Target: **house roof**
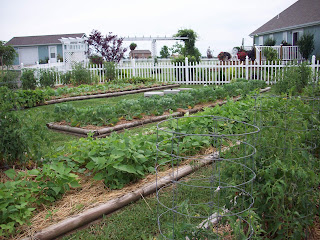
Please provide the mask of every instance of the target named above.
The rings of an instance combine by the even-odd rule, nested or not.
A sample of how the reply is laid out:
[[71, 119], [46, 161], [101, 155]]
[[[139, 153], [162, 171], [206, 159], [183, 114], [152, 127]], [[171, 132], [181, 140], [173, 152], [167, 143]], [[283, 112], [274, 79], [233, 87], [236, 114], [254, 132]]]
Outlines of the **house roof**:
[[149, 50], [131, 50], [130, 53], [133, 54], [133, 53], [140, 54], [151, 54], [151, 51]]
[[24, 46], [41, 45], [56, 44], [60, 44], [62, 43], [58, 40], [62, 38], [62, 37], [66, 38], [70, 37], [74, 38], [78, 37], [80, 38], [86, 35], [84, 34], [86, 33], [78, 33], [74, 34], [65, 34], [51, 35], [35, 36], [15, 37], [6, 43], [6, 45], [19, 46]]
[[269, 33], [281, 31], [296, 28], [320, 24], [320, 0], [298, 0], [298, 1], [273, 18], [269, 21], [253, 32], [249, 35], [252, 36], [258, 34]]

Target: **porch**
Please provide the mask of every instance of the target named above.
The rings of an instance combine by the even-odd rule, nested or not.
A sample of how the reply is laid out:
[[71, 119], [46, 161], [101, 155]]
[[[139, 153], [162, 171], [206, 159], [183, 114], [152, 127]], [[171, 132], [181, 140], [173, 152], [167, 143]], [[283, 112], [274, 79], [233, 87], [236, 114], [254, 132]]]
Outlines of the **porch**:
[[270, 48], [271, 48], [277, 51], [277, 58], [283, 61], [299, 61], [303, 59], [298, 46], [285, 46], [279, 45], [281, 46], [255, 46], [256, 52], [256, 61], [259, 63], [266, 60], [266, 58], [264, 55], [265, 49]]

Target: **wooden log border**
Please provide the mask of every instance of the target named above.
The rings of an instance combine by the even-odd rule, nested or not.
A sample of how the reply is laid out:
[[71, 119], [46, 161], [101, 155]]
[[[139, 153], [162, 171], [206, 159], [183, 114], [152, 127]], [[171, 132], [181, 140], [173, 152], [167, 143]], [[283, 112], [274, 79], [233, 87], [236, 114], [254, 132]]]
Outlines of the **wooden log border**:
[[[82, 137], [87, 137], [88, 133], [92, 133], [94, 138], [100, 138], [105, 137], [109, 135], [113, 132], [123, 131], [124, 129], [128, 129], [139, 126], [164, 120], [170, 117], [178, 117], [182, 116], [187, 113], [192, 114], [196, 113], [203, 110], [203, 108], [193, 108], [193, 109], [176, 112], [172, 114], [168, 115], [157, 116], [149, 119], [135, 121], [128, 123], [119, 125], [112, 127], [108, 127], [97, 130], [90, 130], [76, 127], [72, 127], [65, 125], [60, 125], [52, 123], [48, 123], [46, 124], [49, 129], [55, 130], [60, 132]], [[223, 101], [219, 103], [214, 103], [209, 105], [205, 107], [214, 107], [217, 105], [223, 105], [228, 101]], [[260, 93], [268, 91], [272, 88], [268, 87], [260, 90]], [[237, 101], [241, 99], [241, 97], [235, 97], [233, 101]]]
[[129, 94], [133, 94], [138, 93], [150, 91], [163, 89], [180, 87], [180, 84], [171, 84], [167, 85], [163, 85], [154, 87], [143, 87], [139, 89], [131, 90], [125, 90], [116, 92], [106, 93], [98, 94], [100, 93], [90, 95], [86, 95], [70, 97], [62, 98], [51, 100], [46, 101], [43, 105], [46, 105], [59, 103], [71, 101], [84, 100], [98, 98], [104, 98], [120, 96]]
[[129, 204], [138, 200], [142, 197], [148, 196], [156, 191], [157, 187], [160, 188], [171, 183], [175, 180], [177, 180], [190, 174], [194, 172], [200, 168], [211, 163], [213, 160], [208, 159], [204, 159], [199, 162], [199, 164], [193, 166], [189, 165], [183, 166], [174, 171], [170, 174], [151, 184], [147, 184], [140, 188], [130, 193], [128, 193], [120, 197], [110, 200], [105, 203], [93, 208], [87, 210], [77, 215], [68, 218], [46, 228], [36, 233], [31, 237], [24, 238], [23, 240], [30, 240], [34, 239], [45, 240], [54, 239], [58, 237], [68, 233], [81, 227], [100, 218], [104, 215], [110, 214], [115, 211]]

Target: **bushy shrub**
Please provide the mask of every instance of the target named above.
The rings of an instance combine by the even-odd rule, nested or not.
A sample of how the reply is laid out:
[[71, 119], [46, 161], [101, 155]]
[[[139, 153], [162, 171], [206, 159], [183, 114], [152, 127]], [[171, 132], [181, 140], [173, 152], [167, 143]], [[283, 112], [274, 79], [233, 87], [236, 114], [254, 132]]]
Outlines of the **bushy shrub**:
[[264, 43], [265, 46], [274, 46], [276, 44], [276, 40], [271, 38], [267, 38]]
[[267, 61], [277, 61], [278, 59], [278, 52], [274, 49], [270, 47], [263, 49], [263, 53], [266, 58]]
[[117, 71], [118, 72], [116, 67], [116, 63], [114, 62], [105, 62], [104, 65], [105, 73], [105, 77], [107, 81], [111, 81], [116, 79], [117, 75]]
[[239, 51], [237, 54], [238, 59], [241, 61], [245, 61], [246, 59], [247, 54], [246, 51], [242, 50], [243, 51]]
[[156, 82], [156, 80], [152, 78], [135, 77], [131, 77], [131, 78], [118, 79], [117, 78], [116, 83], [122, 83], [139, 84], [143, 84]]
[[300, 53], [301, 53], [304, 59], [308, 60], [311, 54], [314, 49], [314, 35], [312, 34], [304, 33], [300, 38], [297, 44], [298, 44]]
[[249, 59], [251, 59], [251, 61], [255, 61], [256, 57], [256, 50], [254, 46], [251, 50], [247, 51], [247, 56], [248, 54]]
[[55, 70], [47, 69], [41, 69], [39, 74], [40, 74], [39, 80], [41, 88], [42, 87], [54, 87], [56, 82], [57, 76], [57, 72], [53, 71]]
[[19, 74], [20, 73], [13, 71], [3, 71], [2, 75], [1, 73], [0, 76], [0, 86], [6, 86], [10, 89], [17, 89], [19, 84], [19, 78], [18, 80]]
[[12, 110], [19, 108], [19, 95], [16, 94], [16, 92], [11, 90], [6, 87], [0, 87], [0, 158], [0, 167], [7, 167], [14, 164], [21, 164], [25, 161], [27, 156], [30, 158], [33, 154], [39, 157], [39, 144], [41, 144], [43, 137], [42, 130], [43, 126], [36, 125], [28, 120], [25, 116], [18, 115], [18, 113]]
[[69, 71], [68, 72], [60, 74], [60, 79], [62, 84], [65, 85], [71, 84], [72, 80], [72, 73], [73, 72]]
[[278, 75], [274, 89], [277, 94], [281, 94], [285, 93], [294, 95], [302, 92], [303, 88], [308, 85], [309, 82], [311, 81], [312, 73], [310, 68], [306, 62], [305, 62], [298, 66], [289, 66], [285, 68], [283, 73]]
[[21, 80], [22, 84], [22, 88], [25, 89], [35, 89], [37, 86], [37, 81], [34, 75], [34, 70], [30, 69], [24, 69], [22, 72]]
[[85, 84], [89, 84], [92, 82], [89, 70], [88, 70], [84, 67], [82, 63], [77, 63], [72, 66], [72, 76], [73, 84], [76, 85]]
[[231, 54], [227, 52], [220, 52], [218, 56], [218, 59], [221, 61], [226, 61], [230, 59], [231, 59]]

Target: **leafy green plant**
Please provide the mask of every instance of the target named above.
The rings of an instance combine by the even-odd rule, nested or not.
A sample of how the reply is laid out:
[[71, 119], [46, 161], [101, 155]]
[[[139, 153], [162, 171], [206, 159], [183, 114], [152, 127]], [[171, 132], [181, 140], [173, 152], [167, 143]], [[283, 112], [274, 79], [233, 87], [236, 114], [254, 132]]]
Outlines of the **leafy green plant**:
[[267, 61], [277, 61], [278, 59], [278, 54], [277, 50], [274, 49], [270, 47], [263, 49], [263, 54], [266, 58]]
[[104, 65], [105, 73], [105, 77], [107, 81], [111, 81], [116, 79], [118, 74], [117, 68], [116, 67], [116, 63], [114, 62], [105, 62]]
[[62, 74], [60, 74], [60, 79], [62, 84], [65, 85], [71, 84], [72, 80], [72, 72], [70, 71], [67, 72]]
[[54, 87], [56, 82], [56, 80], [58, 76], [57, 72], [56, 72], [52, 69], [41, 69], [39, 73], [39, 82], [41, 87]]
[[103, 105], [92, 109], [92, 107], [79, 109], [74, 108], [69, 105], [55, 106], [54, 117], [55, 121], [65, 120], [73, 125], [73, 126], [86, 124], [103, 125], [112, 125], [119, 121], [117, 120], [123, 118], [127, 120], [131, 120], [134, 118], [141, 118], [143, 114], [154, 115], [161, 115], [166, 111], [170, 110], [175, 110], [178, 108], [184, 108], [184, 109], [192, 107], [197, 104], [224, 98], [228, 96], [235, 96], [240, 94], [245, 95], [257, 88], [261, 88], [265, 86], [265, 82], [257, 80], [253, 80], [245, 82], [241, 81], [228, 84], [218, 88], [212, 87], [207, 87], [196, 89], [190, 92], [184, 92], [171, 96], [160, 97], [142, 98], [134, 100], [122, 100], [117, 106], [113, 107], [107, 105]]
[[0, 183], [0, 191], [1, 195], [0, 200], [0, 205], [1, 209], [0, 216], [0, 232], [1, 236], [9, 236], [13, 233], [17, 233], [15, 229], [18, 225], [22, 225], [28, 223], [33, 211], [35, 210], [35, 207], [52, 202], [59, 198], [64, 193], [70, 189], [70, 187], [79, 187], [78, 178], [76, 174], [70, 173], [72, 169], [60, 161], [55, 161], [48, 164], [44, 164], [41, 169], [35, 169], [23, 171], [16, 171], [12, 169], [7, 170], [5, 173], [10, 180], [9, 180], [4, 183]]
[[264, 42], [264, 46], [274, 46], [276, 44], [276, 40], [272, 38], [268, 37], [270, 38], [267, 38]]
[[314, 35], [309, 33], [304, 33], [300, 38], [298, 41], [299, 50], [305, 60], [308, 60], [315, 47], [314, 44]]
[[84, 67], [82, 63], [75, 63], [72, 67], [72, 76], [73, 84], [76, 85], [85, 84], [89, 84], [92, 82], [91, 77], [89, 70], [88, 70]]
[[5, 43], [4, 41], [0, 41], [0, 64], [3, 71], [3, 66], [7, 66], [7, 68], [13, 64], [14, 60], [17, 55], [17, 53], [13, 47], [14, 46], [9, 45], [5, 45]]
[[22, 72], [21, 80], [22, 84], [22, 88], [25, 89], [35, 89], [37, 86], [37, 81], [34, 75], [34, 70], [30, 69], [24, 69]]
[[281, 94], [285, 93], [293, 95], [295, 95], [302, 92], [305, 87], [311, 82], [312, 73], [310, 68], [308, 67], [308, 63], [305, 62], [297, 66], [294, 66], [296, 65], [286, 67], [282, 73], [278, 75], [276, 79], [276, 83], [274, 87], [274, 89], [277, 94]]
[[19, 83], [18, 80], [19, 73], [14, 71], [12, 71], [6, 70], [8, 71], [3, 71], [3, 72], [0, 76], [0, 86], [6, 86], [10, 89], [17, 89], [19, 87], [18, 84]]

